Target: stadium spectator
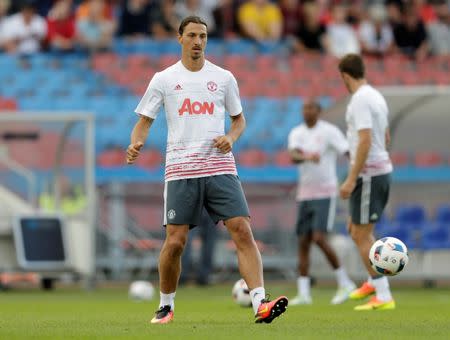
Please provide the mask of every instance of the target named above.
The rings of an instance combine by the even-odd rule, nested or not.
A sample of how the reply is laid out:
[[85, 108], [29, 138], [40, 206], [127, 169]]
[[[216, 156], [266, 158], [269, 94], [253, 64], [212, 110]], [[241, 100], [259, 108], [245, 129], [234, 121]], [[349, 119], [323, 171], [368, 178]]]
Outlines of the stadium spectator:
[[197, 15], [205, 21], [208, 26], [208, 36], [214, 36], [216, 28], [213, 14], [213, 10], [217, 7], [218, 1], [216, 0], [186, 0], [184, 1], [177, 1], [175, 4], [175, 13], [178, 19], [179, 24], [185, 17], [192, 15]]
[[404, 55], [411, 57], [419, 61], [423, 60], [427, 57], [429, 50], [429, 46], [425, 26], [419, 15], [416, 7], [411, 5], [406, 8], [402, 22], [394, 27], [394, 36], [396, 45]]
[[108, 49], [111, 45], [116, 24], [105, 16], [105, 5], [104, 1], [98, 0], [93, 0], [89, 2], [88, 13], [88, 17], [81, 16], [81, 19], [77, 20], [77, 30], [78, 40], [82, 48], [91, 51], [96, 51]]
[[296, 51], [321, 52], [327, 51], [327, 40], [326, 27], [320, 20], [320, 8], [317, 2], [311, 1], [307, 1], [303, 6], [302, 10], [303, 14], [299, 29], [297, 33], [297, 43], [295, 47]]
[[47, 27], [48, 29], [46, 42], [48, 47], [52, 50], [57, 51], [70, 51], [74, 49], [76, 41], [75, 19], [72, 10], [72, 0], [56, 0], [47, 17]]
[[404, 9], [404, 3], [400, 0], [388, 0], [385, 2], [385, 6], [387, 13], [388, 21], [391, 26], [392, 27], [394, 27], [402, 22], [402, 13]]
[[130, 38], [137, 38], [146, 36], [151, 33], [151, 13], [154, 6], [153, 1], [149, 0], [127, 0], [123, 2], [121, 10], [121, 15], [119, 21], [119, 30], [118, 35]]
[[277, 5], [266, 0], [250, 0], [241, 5], [238, 10], [238, 20], [241, 31], [245, 37], [261, 42], [267, 40], [279, 40], [281, 37], [283, 25], [282, 16], [280, 9]]
[[41, 50], [41, 44], [47, 33], [47, 27], [45, 19], [36, 14], [35, 2], [30, 0], [22, 5], [20, 12], [6, 18], [3, 25], [3, 31], [2, 35], [3, 45], [6, 52], [11, 53], [23, 54], [27, 55], [37, 52]]
[[10, 8], [10, 0], [0, 0], [0, 51], [2, 51], [3, 47], [3, 34], [5, 27], [4, 29], [4, 24], [6, 20], [9, 8]]
[[175, 37], [176, 32], [177, 30], [178, 20], [175, 14], [174, 6], [175, 4], [175, 0], [162, 0], [159, 4], [152, 12], [151, 29], [153, 39], [165, 39]]
[[299, 0], [280, 0], [280, 7], [283, 18], [283, 34], [282, 32], [283, 37], [294, 36], [299, 30], [301, 21], [302, 11], [301, 6]]
[[428, 2], [426, 1], [428, 0], [412, 0], [413, 5], [416, 7], [418, 12], [421, 19], [425, 24], [426, 25], [435, 21], [436, 19], [436, 15], [434, 7], [435, 5], [433, 1], [433, 5]]
[[216, 36], [223, 38], [234, 36], [239, 30], [238, 22], [237, 17], [238, 4], [239, 0], [219, 0], [218, 6], [214, 9], [213, 14], [216, 26]]
[[356, 33], [351, 26], [346, 22], [347, 12], [347, 8], [343, 5], [339, 4], [335, 4], [332, 9], [332, 20], [327, 28], [327, 32], [329, 40], [328, 48], [329, 48], [328, 52], [332, 55], [339, 58], [349, 53], [360, 53], [360, 45]]
[[442, 1], [441, 3], [437, 4], [435, 8], [436, 16], [436, 21], [428, 25], [428, 31], [429, 35], [431, 52], [435, 55], [446, 55], [450, 54], [450, 13], [449, 8], [446, 2]]
[[360, 39], [361, 46], [363, 53], [374, 56], [382, 56], [393, 51], [394, 46], [393, 41], [393, 34], [391, 26], [387, 22], [387, 15], [385, 7], [380, 4], [370, 6], [368, 12], [369, 18], [361, 24], [358, 31]]
[[76, 14], [76, 20], [78, 21], [83, 19], [87, 19], [90, 15], [92, 5], [93, 6], [99, 6], [98, 2], [99, 3], [101, 3], [102, 9], [102, 13], [101, 15], [103, 19], [108, 20], [113, 20], [114, 15], [113, 6], [109, 3], [104, 0], [85, 0], [77, 7]]

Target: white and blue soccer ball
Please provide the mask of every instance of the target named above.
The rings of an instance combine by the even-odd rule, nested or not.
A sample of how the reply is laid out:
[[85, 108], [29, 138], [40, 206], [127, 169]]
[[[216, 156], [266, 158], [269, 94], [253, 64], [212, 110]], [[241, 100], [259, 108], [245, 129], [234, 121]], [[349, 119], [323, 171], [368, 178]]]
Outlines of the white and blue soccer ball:
[[154, 295], [154, 291], [155, 291], [153, 286], [150, 282], [146, 281], [138, 280], [140, 281], [135, 281], [131, 283], [129, 289], [128, 294], [130, 299], [142, 301], [147, 301], [152, 299]]
[[239, 305], [245, 307], [250, 307], [252, 304], [249, 289], [244, 279], [239, 279], [234, 285], [232, 289], [232, 296], [234, 301]]
[[369, 259], [373, 268], [377, 273], [388, 276], [392, 276], [396, 275], [402, 271], [408, 263], [409, 260], [407, 246], [400, 240], [393, 237], [384, 237], [384, 238], [377, 240], [372, 246], [369, 253]]

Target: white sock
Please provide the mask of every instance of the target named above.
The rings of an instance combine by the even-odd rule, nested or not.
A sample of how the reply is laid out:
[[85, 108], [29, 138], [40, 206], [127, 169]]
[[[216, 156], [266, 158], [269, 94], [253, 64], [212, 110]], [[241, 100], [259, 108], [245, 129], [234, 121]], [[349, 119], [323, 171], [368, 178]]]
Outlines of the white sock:
[[378, 300], [387, 302], [392, 300], [392, 296], [390, 290], [388, 278], [384, 276], [376, 279], [372, 279], [372, 283], [374, 286], [376, 290], [376, 296]]
[[344, 267], [340, 267], [333, 271], [335, 272], [337, 283], [339, 288], [342, 288], [351, 286], [353, 283], [351, 279], [349, 277]]
[[250, 291], [250, 295], [254, 312], [255, 316], [257, 312], [262, 300], [265, 298], [265, 288], [263, 287], [259, 287], [255, 288]]
[[167, 294], [160, 292], [160, 302], [159, 307], [170, 305], [171, 306], [171, 310], [174, 311], [174, 305], [175, 307], [174, 301], [176, 293], [176, 292], [171, 293]]
[[298, 296], [309, 297], [310, 297], [310, 277], [305, 276], [301, 276], [297, 278]]

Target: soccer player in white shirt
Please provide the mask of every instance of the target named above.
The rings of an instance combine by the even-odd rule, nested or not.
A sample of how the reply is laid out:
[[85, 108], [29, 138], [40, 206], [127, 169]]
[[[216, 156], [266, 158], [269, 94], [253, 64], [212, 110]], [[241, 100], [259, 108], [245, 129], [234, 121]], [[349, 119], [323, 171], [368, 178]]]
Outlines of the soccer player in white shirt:
[[[234, 158], [231, 151], [233, 144], [242, 133], [246, 125], [239, 96], [237, 82], [231, 73], [205, 60], [204, 52], [207, 41], [207, 24], [198, 16], [189, 16], [180, 23], [178, 39], [182, 49], [181, 60], [163, 71], [155, 74], [135, 111], [140, 115], [131, 135], [131, 143], [127, 150], [127, 161], [129, 165], [135, 161], [146, 140], [150, 128], [162, 104], [165, 109], [168, 126], [164, 198], [164, 224], [166, 228], [166, 239], [161, 250], [159, 262], [160, 290], [160, 304], [152, 323], [167, 323], [173, 320], [174, 299], [181, 268], [181, 257], [188, 235], [189, 229], [199, 224], [203, 206], [215, 222], [222, 220], [236, 245], [240, 272], [249, 287], [256, 323], [269, 323], [285, 311], [288, 303], [287, 297], [283, 296], [271, 301], [266, 299], [263, 284], [263, 273], [261, 257], [252, 234], [247, 203], [237, 173]], [[225, 111], [228, 111], [232, 121], [230, 130], [225, 135]]]
[[352, 95], [346, 111], [347, 135], [350, 147], [350, 168], [348, 176], [340, 188], [340, 194], [343, 199], [349, 199], [350, 216], [349, 225], [349, 231], [360, 252], [361, 257], [369, 275], [369, 280], [349, 295], [351, 299], [361, 299], [376, 294], [365, 304], [356, 306], [354, 310], [368, 310], [395, 309], [395, 304], [390, 291], [388, 279], [373, 270], [369, 261], [369, 251], [375, 240], [373, 233], [375, 223], [379, 220], [388, 201], [390, 185], [390, 175], [393, 169], [386, 147], [389, 143], [390, 138], [388, 126], [388, 106], [382, 94], [366, 82], [365, 75], [365, 70], [362, 58], [356, 54], [349, 54], [342, 58], [339, 64], [339, 70], [345, 86]]
[[298, 294], [295, 298], [290, 300], [290, 305], [312, 304], [312, 300], [310, 292], [309, 263], [310, 249], [313, 242], [321, 249], [334, 270], [338, 285], [338, 291], [331, 301], [332, 304], [340, 304], [347, 300], [349, 295], [356, 287], [347, 274], [345, 268], [340, 265], [338, 257], [326, 238], [327, 234], [332, 229], [334, 222], [336, 197], [338, 192], [338, 184], [336, 172], [336, 164], [337, 156], [348, 153], [348, 144], [342, 132], [335, 126], [319, 118], [321, 111], [320, 104], [313, 100], [305, 101], [303, 108], [304, 123], [292, 129], [288, 138], [288, 148], [293, 162], [299, 164], [299, 180], [297, 193], [298, 209], [298, 215], [296, 225], [296, 230], [298, 237], [298, 246], [299, 276], [297, 280]]

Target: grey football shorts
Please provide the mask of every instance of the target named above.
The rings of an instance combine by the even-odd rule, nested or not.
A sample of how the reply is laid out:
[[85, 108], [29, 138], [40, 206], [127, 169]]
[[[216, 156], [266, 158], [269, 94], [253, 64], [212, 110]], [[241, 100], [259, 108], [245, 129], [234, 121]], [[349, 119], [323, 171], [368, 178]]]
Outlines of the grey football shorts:
[[355, 188], [351, 195], [349, 202], [349, 207], [351, 219], [353, 224], [370, 224], [378, 222], [382, 215], [385, 207], [388, 201], [389, 195], [391, 178], [390, 174], [381, 175], [370, 177], [371, 176], [366, 176], [358, 178]]
[[336, 197], [322, 199], [306, 200], [298, 202], [298, 210], [296, 228], [297, 235], [306, 235], [314, 231], [318, 231], [326, 233], [331, 231], [333, 227], [336, 207]]
[[213, 221], [216, 223], [221, 220], [224, 221], [231, 218], [240, 216], [249, 217], [250, 215], [246, 199], [238, 176], [230, 174], [219, 175], [206, 177], [184, 179], [169, 181], [165, 183], [164, 194], [164, 224], [189, 225], [191, 229], [200, 223], [203, 206], [207, 210]]

